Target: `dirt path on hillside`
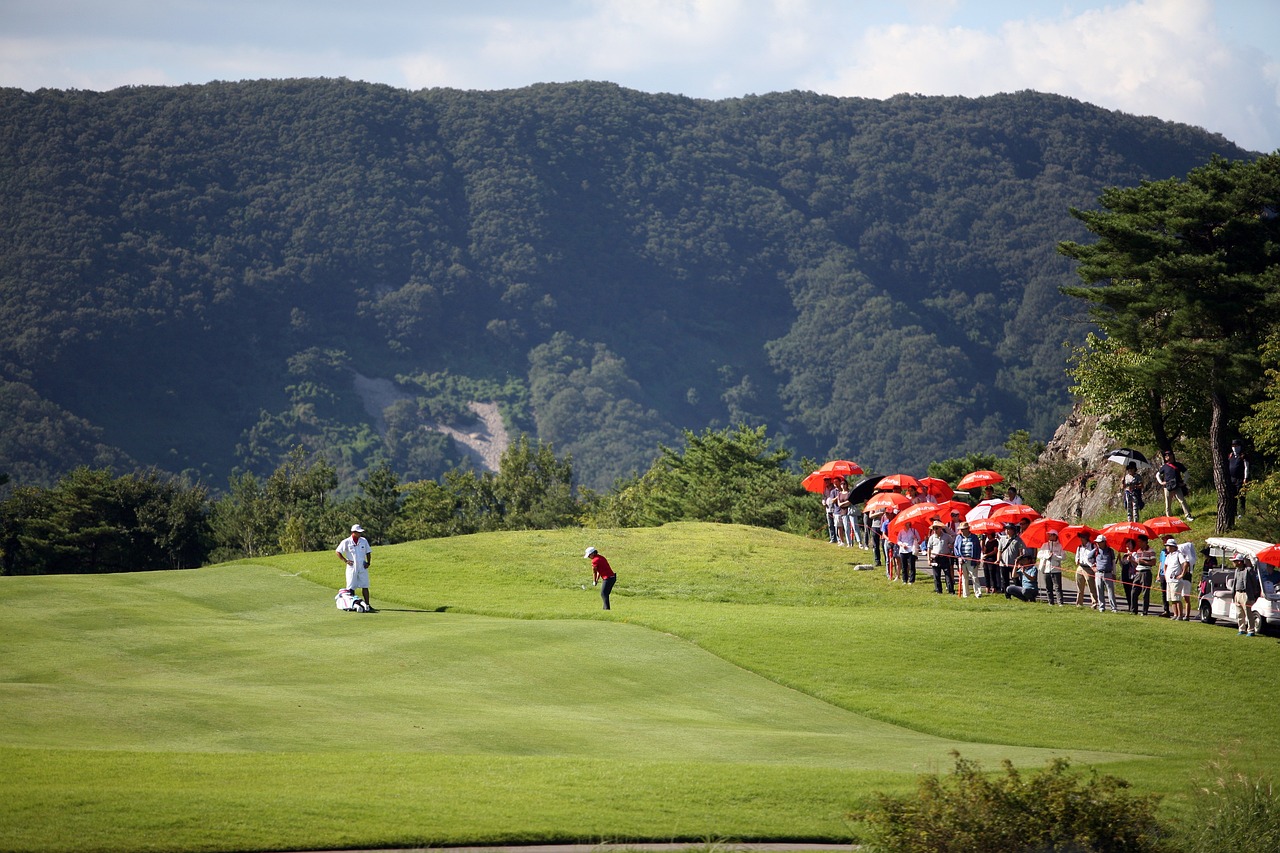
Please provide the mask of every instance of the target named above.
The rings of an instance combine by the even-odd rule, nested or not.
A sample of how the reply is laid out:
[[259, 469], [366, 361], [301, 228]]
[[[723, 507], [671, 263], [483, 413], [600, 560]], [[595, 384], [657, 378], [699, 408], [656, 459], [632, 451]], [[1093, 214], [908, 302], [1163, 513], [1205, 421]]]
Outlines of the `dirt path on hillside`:
[[510, 439], [496, 403], [470, 402], [469, 407], [478, 417], [478, 426], [468, 432], [443, 425], [434, 425], [433, 430], [447, 434], [469, 451], [484, 469], [494, 472], [498, 471], [501, 458], [509, 446]]
[[[492, 402], [473, 402], [468, 403], [469, 408], [477, 417], [477, 424], [469, 429], [459, 429], [441, 424], [423, 425], [424, 429], [448, 435], [463, 447], [481, 469], [497, 473], [501, 458], [510, 444], [510, 438], [504, 424], [497, 404]], [[392, 380], [368, 377], [354, 371], [353, 386], [367, 414], [374, 419], [374, 424], [379, 434], [385, 436], [386, 426], [384, 415], [385, 410], [400, 400], [415, 398], [413, 394], [400, 390]]]

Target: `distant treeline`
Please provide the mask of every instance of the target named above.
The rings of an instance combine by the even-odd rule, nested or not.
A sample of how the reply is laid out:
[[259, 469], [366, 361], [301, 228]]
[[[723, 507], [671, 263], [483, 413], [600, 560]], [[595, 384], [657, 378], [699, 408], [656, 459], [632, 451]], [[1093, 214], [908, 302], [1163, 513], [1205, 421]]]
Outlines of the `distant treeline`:
[[[921, 470], [932, 461], [970, 452], [994, 452], [1015, 429], [1046, 439], [1068, 408], [1062, 341], [1084, 341], [1085, 307], [1058, 292], [1074, 279], [1057, 242], [1086, 236], [1069, 208], [1091, 208], [1105, 187], [1183, 174], [1215, 153], [1243, 160], [1251, 155], [1205, 131], [1030, 92], [974, 99], [900, 96], [882, 101], [795, 92], [712, 101], [646, 94], [600, 83], [541, 85], [505, 92], [408, 91], [341, 80], [286, 80], [95, 91], [0, 90], [0, 403], [0, 466], [18, 482], [51, 488], [74, 468], [171, 471], [220, 491], [234, 470], [267, 482], [298, 445], [329, 465], [345, 498], [385, 467], [406, 484], [466, 471], [467, 460], [435, 424], [463, 425], [471, 401], [497, 401], [512, 432], [525, 432], [573, 460], [576, 484], [603, 491], [644, 471], [687, 431], [767, 424], [802, 454], [850, 456], [871, 467]], [[360, 396], [364, 378], [394, 381], [392, 397]]]
[[[825, 535], [825, 516], [819, 496], [804, 490], [797, 469], [807, 472], [818, 466], [814, 459], [798, 459], [763, 427], [738, 427], [683, 434], [680, 448], [659, 447], [657, 461], [642, 475], [620, 481], [607, 494], [573, 487], [572, 460], [557, 457], [548, 445], [522, 435], [504, 452], [498, 473], [452, 470], [441, 479], [401, 483], [387, 465], [378, 467], [359, 483], [358, 495], [336, 499], [337, 474], [328, 462], [298, 446], [267, 479], [244, 473], [233, 478], [227, 493], [213, 500], [202, 486], [152, 471], [115, 477], [106, 469], [78, 468], [52, 487], [18, 486], [0, 504], [0, 574], [88, 573], [190, 568], [213, 562], [333, 548], [353, 523], [361, 523], [373, 545], [500, 530], [653, 526], [675, 521], [704, 521], [753, 525], [804, 535]], [[1035, 464], [1044, 443], [1031, 442], [1024, 430], [1005, 442], [1006, 456], [971, 455], [938, 463], [928, 473], [954, 481], [974, 467], [995, 468], [1026, 484], [1027, 497], [1043, 505], [1076, 468]]]

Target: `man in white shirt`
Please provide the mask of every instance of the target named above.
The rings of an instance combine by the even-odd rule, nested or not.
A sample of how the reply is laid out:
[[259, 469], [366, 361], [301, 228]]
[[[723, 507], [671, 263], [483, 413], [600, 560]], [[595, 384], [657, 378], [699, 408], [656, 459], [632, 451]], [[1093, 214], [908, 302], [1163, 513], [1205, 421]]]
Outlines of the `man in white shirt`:
[[1177, 540], [1171, 537], [1165, 541], [1165, 560], [1163, 569], [1166, 587], [1166, 596], [1171, 609], [1171, 618], [1178, 621], [1187, 621], [1184, 599], [1189, 601], [1190, 595], [1189, 566], [1184, 555], [1179, 551]]
[[354, 524], [351, 529], [351, 536], [343, 540], [334, 551], [346, 566], [346, 589], [360, 589], [364, 602], [371, 607], [368, 570], [371, 560], [371, 547], [366, 539], [361, 535], [365, 530], [358, 524]]

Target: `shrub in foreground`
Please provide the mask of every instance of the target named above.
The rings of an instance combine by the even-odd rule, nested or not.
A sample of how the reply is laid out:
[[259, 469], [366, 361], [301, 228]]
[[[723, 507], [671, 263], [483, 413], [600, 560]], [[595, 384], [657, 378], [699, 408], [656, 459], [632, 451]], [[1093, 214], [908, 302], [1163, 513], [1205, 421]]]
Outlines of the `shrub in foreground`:
[[1232, 853], [1274, 853], [1280, 849], [1280, 792], [1270, 778], [1249, 776], [1232, 770], [1224, 763], [1211, 765], [1211, 779], [1197, 790], [1191, 817], [1181, 834], [1180, 850], [1190, 853], [1218, 853], [1223, 850]]
[[915, 796], [879, 795], [875, 807], [856, 817], [870, 826], [870, 835], [863, 849], [868, 853], [1104, 853], [1165, 853], [1170, 850], [1154, 814], [1159, 797], [1134, 795], [1124, 780], [1091, 772], [1087, 777], [1071, 773], [1067, 759], [1053, 759], [1044, 770], [1025, 776], [1006, 761], [1003, 775], [984, 774], [978, 764], [955, 755], [956, 765], [950, 777], [922, 776]]

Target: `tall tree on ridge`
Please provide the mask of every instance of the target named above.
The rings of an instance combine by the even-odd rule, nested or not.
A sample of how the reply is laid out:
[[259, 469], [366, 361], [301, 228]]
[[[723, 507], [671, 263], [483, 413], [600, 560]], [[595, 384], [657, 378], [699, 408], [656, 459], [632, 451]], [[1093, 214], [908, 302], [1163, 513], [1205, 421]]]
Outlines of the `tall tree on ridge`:
[[1173, 178], [1128, 188], [1109, 188], [1100, 197], [1101, 210], [1070, 212], [1100, 238], [1090, 246], [1068, 241], [1059, 244], [1059, 252], [1079, 262], [1078, 274], [1086, 286], [1064, 287], [1063, 292], [1092, 302], [1092, 317], [1113, 344], [1140, 355], [1125, 377], [1152, 400], [1153, 437], [1166, 448], [1175, 435], [1159, 439], [1164, 424], [1161, 386], [1191, 378], [1204, 389], [1202, 421], [1207, 426], [1217, 498], [1217, 531], [1223, 533], [1235, 523], [1235, 503], [1227, 497], [1225, 461], [1231, 423], [1238, 422], [1256, 397], [1261, 373], [1259, 355], [1262, 342], [1280, 319], [1280, 153], [1249, 162], [1216, 158], [1190, 172], [1184, 180]]

